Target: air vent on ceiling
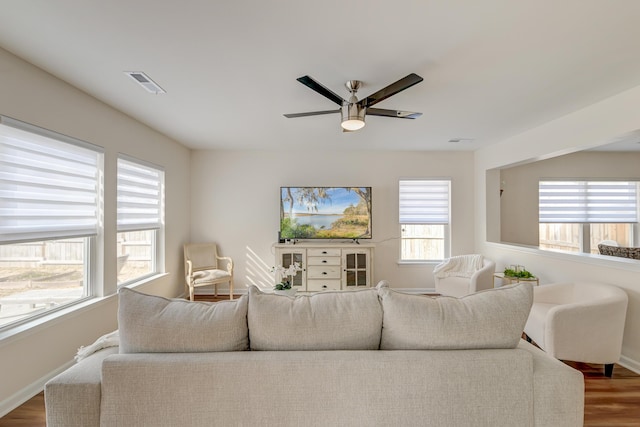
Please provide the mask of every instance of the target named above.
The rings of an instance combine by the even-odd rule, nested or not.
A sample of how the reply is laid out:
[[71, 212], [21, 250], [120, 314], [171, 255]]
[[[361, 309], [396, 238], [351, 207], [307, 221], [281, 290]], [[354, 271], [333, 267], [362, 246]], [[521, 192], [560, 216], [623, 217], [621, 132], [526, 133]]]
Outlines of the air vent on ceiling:
[[473, 138], [453, 138], [447, 141], [450, 143], [470, 143], [474, 142], [475, 139]]
[[156, 83], [147, 76], [144, 72], [136, 71], [125, 71], [124, 73], [131, 77], [133, 79], [139, 84], [146, 90], [151, 93], [158, 94], [166, 93], [167, 92], [163, 89]]

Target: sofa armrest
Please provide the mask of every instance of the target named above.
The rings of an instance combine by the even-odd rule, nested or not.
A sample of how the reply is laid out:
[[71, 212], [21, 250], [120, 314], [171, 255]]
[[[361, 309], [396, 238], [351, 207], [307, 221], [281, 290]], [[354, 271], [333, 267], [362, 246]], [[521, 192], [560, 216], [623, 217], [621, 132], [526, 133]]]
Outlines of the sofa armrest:
[[216, 256], [217, 260], [226, 262], [226, 271], [230, 273], [231, 274], [233, 274], [233, 259], [230, 257]]
[[[620, 356], [626, 315], [627, 300], [604, 302], [600, 301], [575, 303], [558, 305], [550, 309], [548, 314], [544, 340], [546, 351], [562, 360], [577, 360], [589, 363], [601, 363], [605, 364], [618, 362]], [[587, 331], [591, 339], [584, 339], [575, 331]]]
[[521, 339], [517, 348], [529, 352], [533, 357], [534, 408], [535, 426], [555, 427], [560, 426], [582, 426], [584, 421], [584, 378], [582, 373], [551, 357], [541, 350]]
[[491, 260], [485, 258], [483, 267], [475, 272], [470, 279], [470, 294], [482, 290], [491, 289], [494, 287], [494, 283], [493, 276], [495, 272], [495, 262]]
[[94, 353], [55, 377], [46, 383], [45, 390], [46, 426], [51, 427], [91, 427], [100, 425], [101, 385], [101, 368], [103, 360], [108, 356], [118, 353], [119, 347], [110, 347]]

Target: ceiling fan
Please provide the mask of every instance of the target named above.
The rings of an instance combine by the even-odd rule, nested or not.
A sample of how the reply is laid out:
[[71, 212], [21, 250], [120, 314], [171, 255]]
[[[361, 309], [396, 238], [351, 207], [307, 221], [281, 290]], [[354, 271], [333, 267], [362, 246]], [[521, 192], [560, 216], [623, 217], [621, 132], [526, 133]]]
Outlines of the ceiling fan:
[[307, 75], [296, 79], [301, 83], [339, 105], [340, 109], [300, 113], [284, 114], [286, 118], [293, 118], [337, 113], [341, 113], [341, 126], [344, 132], [356, 131], [365, 126], [365, 115], [392, 117], [406, 119], [413, 119], [420, 117], [423, 113], [388, 109], [370, 108], [374, 105], [422, 81], [423, 78], [413, 73], [358, 101], [356, 94], [363, 83], [359, 80], [348, 80], [345, 85], [351, 94], [350, 99], [346, 100]]

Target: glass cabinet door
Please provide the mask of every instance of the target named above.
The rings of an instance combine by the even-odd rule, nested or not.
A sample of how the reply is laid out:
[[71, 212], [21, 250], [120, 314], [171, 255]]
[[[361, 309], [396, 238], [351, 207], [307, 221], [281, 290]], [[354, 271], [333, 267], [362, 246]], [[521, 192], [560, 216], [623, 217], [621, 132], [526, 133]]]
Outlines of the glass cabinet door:
[[292, 286], [302, 287], [305, 283], [305, 277], [306, 269], [304, 263], [305, 254], [303, 250], [299, 250], [297, 251], [292, 251], [282, 252], [280, 256], [280, 265], [286, 269], [294, 263], [298, 263], [302, 270], [300, 271], [293, 277]]
[[343, 251], [343, 261], [344, 265], [343, 274], [343, 285], [350, 287], [360, 287], [369, 286], [369, 261], [368, 253], [364, 252], [347, 251]]

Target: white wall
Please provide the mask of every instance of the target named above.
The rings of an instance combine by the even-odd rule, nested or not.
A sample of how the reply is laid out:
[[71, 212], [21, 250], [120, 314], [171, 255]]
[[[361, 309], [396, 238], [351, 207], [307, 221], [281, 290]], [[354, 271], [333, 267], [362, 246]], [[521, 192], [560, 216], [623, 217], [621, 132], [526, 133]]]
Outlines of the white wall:
[[[104, 280], [110, 293], [116, 289], [116, 162], [118, 151], [163, 166], [166, 174], [166, 275], [143, 286], [144, 291], [169, 296], [179, 295], [183, 290], [182, 244], [188, 240], [190, 223], [189, 150], [175, 142], [7, 52], [0, 49], [0, 114], [81, 139], [105, 148], [105, 250], [101, 256], [105, 265]], [[71, 363], [78, 347], [92, 343], [97, 337], [116, 328], [117, 299], [112, 296], [75, 312], [21, 332], [0, 333], [0, 416], [40, 390], [51, 374]]]
[[617, 137], [640, 129], [640, 86], [630, 90], [476, 152], [475, 162], [476, 214], [475, 227], [477, 250], [496, 260], [498, 269], [511, 264], [525, 265], [528, 270], [538, 273], [543, 284], [560, 281], [591, 281], [616, 284], [629, 294], [629, 301], [622, 353], [622, 363], [640, 373], [640, 269], [636, 262], [625, 260], [605, 260], [590, 256], [566, 255], [487, 242], [487, 229], [492, 239], [500, 221], [499, 180], [491, 169], [520, 162], [547, 158], [610, 142]]
[[473, 207], [473, 154], [467, 152], [287, 152], [203, 151], [192, 152], [192, 228], [191, 237], [193, 241], [217, 241], [221, 254], [235, 258], [235, 288], [245, 292], [247, 283], [271, 287], [272, 279], [267, 270], [275, 263], [273, 245], [277, 240], [279, 225], [279, 190], [281, 186], [372, 186], [373, 243], [375, 244], [373, 284], [385, 278], [396, 288], [433, 288], [432, 265], [409, 266], [399, 265], [398, 180], [404, 178], [450, 177], [452, 181], [452, 250], [454, 254], [470, 253], [473, 249], [474, 212]]

